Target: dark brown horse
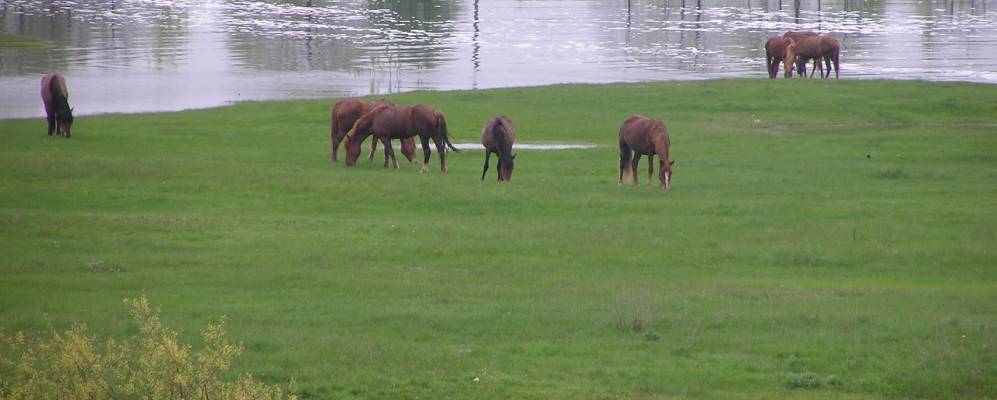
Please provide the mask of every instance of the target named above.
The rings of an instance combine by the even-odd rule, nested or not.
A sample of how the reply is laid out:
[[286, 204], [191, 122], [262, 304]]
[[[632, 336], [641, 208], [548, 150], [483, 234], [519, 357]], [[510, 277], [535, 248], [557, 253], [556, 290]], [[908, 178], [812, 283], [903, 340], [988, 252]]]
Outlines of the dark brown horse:
[[[330, 158], [332, 162], [338, 162], [338, 149], [347, 132], [361, 116], [371, 111], [377, 105], [384, 104], [395, 105], [386, 99], [382, 99], [375, 103], [365, 101], [356, 99], [343, 99], [336, 102], [331, 111], [331, 153]], [[401, 139], [401, 151], [411, 163], [417, 162], [415, 143], [412, 138]], [[367, 159], [372, 160], [377, 146], [377, 141], [373, 141], [371, 151]]]
[[48, 74], [41, 79], [41, 95], [46, 113], [48, 125], [48, 135], [51, 136], [54, 131], [64, 137], [71, 138], [71, 127], [74, 118], [72, 114], [73, 109], [69, 106], [68, 99], [68, 91], [65, 80], [62, 76], [55, 74]]
[[[804, 38], [818, 36], [817, 32], [807, 31], [789, 31], [784, 33], [783, 37], [793, 39], [797, 44]], [[797, 74], [803, 78], [807, 78], [806, 73], [806, 64], [809, 59], [801, 59], [798, 52], [798, 45], [797, 47], [796, 62], [795, 62]]]
[[484, 180], [489, 164], [489, 158], [491, 153], [496, 153], [498, 157], [498, 181], [510, 181], [512, 172], [514, 160], [516, 156], [512, 154], [512, 149], [516, 136], [516, 132], [512, 122], [505, 116], [499, 116], [488, 121], [481, 131], [481, 142], [485, 150], [485, 160], [481, 180]]
[[639, 185], [636, 171], [641, 155], [649, 155], [648, 185], [653, 174], [653, 157], [656, 153], [659, 157], [659, 178], [661, 186], [665, 190], [670, 189], [673, 161], [669, 161], [669, 155], [670, 141], [667, 129], [660, 120], [647, 118], [639, 115], [633, 115], [624, 121], [619, 132], [620, 160], [620, 175], [618, 183], [622, 185], [624, 175], [632, 175], [634, 186]]
[[382, 105], [377, 106], [368, 113], [359, 118], [347, 134], [345, 139], [346, 153], [346, 165], [351, 166], [355, 164], [360, 154], [362, 141], [368, 136], [372, 134], [385, 145], [385, 167], [389, 166], [389, 158], [393, 163], [394, 167], [399, 167], [390, 143], [391, 139], [410, 138], [417, 135], [420, 137], [424, 154], [424, 161], [420, 171], [425, 172], [430, 158], [429, 138], [433, 139], [440, 157], [441, 171], [446, 172], [446, 164], [445, 160], [447, 147], [456, 152], [460, 152], [451, 144], [445, 119], [443, 114], [426, 105], [402, 106]]
[[[830, 77], [832, 61], [836, 79], [839, 79], [839, 63], [840, 45], [836, 38], [829, 36], [822, 35], [803, 38], [797, 41], [797, 62], [805, 64], [810, 59], [815, 60], [815, 67], [820, 69], [822, 79], [826, 79]], [[811, 70], [810, 77], [812, 77], [814, 71]], [[826, 65], [826, 74], [824, 73]]]
[[794, 64], [796, 56], [795, 53], [795, 42], [792, 38], [780, 37], [773, 37], [768, 39], [765, 45], [766, 55], [766, 61], [768, 72], [770, 79], [775, 79], [778, 73], [779, 63], [782, 62], [785, 68], [785, 78], [792, 78]]

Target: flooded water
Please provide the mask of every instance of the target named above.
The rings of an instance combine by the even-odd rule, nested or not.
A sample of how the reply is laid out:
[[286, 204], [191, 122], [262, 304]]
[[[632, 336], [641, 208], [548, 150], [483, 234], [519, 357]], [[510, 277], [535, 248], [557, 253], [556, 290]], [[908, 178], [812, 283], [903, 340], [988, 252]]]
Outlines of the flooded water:
[[77, 114], [178, 110], [215, 106], [243, 100], [340, 97], [417, 90], [472, 89], [574, 82], [600, 83], [624, 81], [729, 78], [765, 78], [763, 41], [788, 30], [811, 30], [835, 36], [842, 43], [842, 79], [872, 78], [946, 80], [997, 83], [997, 0], [656, 0], [491, 0], [487, 1], [371, 0], [0, 0], [0, 32], [43, 39], [53, 43], [49, 49], [0, 49], [0, 118], [43, 116], [38, 90], [40, 76], [53, 70], [66, 75]]

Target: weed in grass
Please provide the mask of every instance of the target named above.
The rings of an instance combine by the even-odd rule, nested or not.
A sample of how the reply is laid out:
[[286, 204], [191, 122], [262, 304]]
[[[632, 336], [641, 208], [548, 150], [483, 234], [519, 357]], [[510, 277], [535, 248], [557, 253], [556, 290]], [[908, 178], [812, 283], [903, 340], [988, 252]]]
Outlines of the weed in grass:
[[641, 332], [650, 327], [651, 323], [651, 318], [647, 296], [641, 293], [628, 292], [617, 295], [611, 313], [614, 325], [616, 329], [622, 332]]
[[812, 372], [803, 372], [799, 373], [791, 372], [787, 372], [784, 376], [784, 382], [787, 387], [793, 389], [814, 389], [831, 386], [840, 386], [844, 383], [840, 379], [833, 375], [822, 377]]
[[116, 273], [125, 271], [119, 266], [115, 265], [106, 265], [101, 261], [94, 261], [86, 263], [87, 264], [91, 272], [99, 272]]
[[876, 174], [875, 177], [881, 179], [887, 179], [896, 180], [909, 178], [909, 174], [900, 168], [896, 168], [891, 170], [886, 171]]

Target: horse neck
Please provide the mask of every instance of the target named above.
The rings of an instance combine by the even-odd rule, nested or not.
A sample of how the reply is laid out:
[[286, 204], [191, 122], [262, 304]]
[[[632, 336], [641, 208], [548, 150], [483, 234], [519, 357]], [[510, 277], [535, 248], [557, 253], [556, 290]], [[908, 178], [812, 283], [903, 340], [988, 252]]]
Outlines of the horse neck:
[[669, 145], [668, 140], [667, 131], [662, 127], [660, 134], [655, 134], [652, 138], [652, 143], [654, 147], [656, 153], [659, 157], [660, 162], [665, 163], [661, 165], [667, 165], [669, 158]]

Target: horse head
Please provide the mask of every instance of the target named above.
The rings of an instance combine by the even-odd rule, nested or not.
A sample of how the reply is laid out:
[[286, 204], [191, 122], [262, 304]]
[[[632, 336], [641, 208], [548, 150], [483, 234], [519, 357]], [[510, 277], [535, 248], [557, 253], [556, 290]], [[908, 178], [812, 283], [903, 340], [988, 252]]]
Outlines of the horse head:
[[57, 101], [55, 116], [59, 129], [62, 135], [68, 138], [71, 134], [71, 126], [74, 120], [73, 113], [72, 115], [73, 109], [69, 106], [68, 101], [65, 97], [60, 96], [60, 97]]
[[659, 162], [659, 178], [662, 186], [664, 190], [669, 190], [670, 188], [673, 174], [672, 167], [675, 162], [674, 160], [667, 161], [662, 157]]
[[346, 166], [354, 166], [360, 155], [362, 143], [366, 137], [370, 135], [374, 119], [380, 112], [389, 107], [391, 103], [384, 100], [381, 101], [388, 104], [382, 104], [381, 102], [369, 112], [365, 114], [358, 119], [347, 133], [344, 139], [344, 143], [346, 152]]
[[784, 60], [785, 78], [792, 78], [793, 74], [793, 69], [795, 65], [796, 61], [796, 43], [794, 39], [790, 38], [786, 38], [790, 42], [786, 47], [784, 56]]
[[499, 172], [499, 181], [510, 181], [514, 165], [515, 154], [511, 155], [507, 155], [504, 157], [500, 153]]

